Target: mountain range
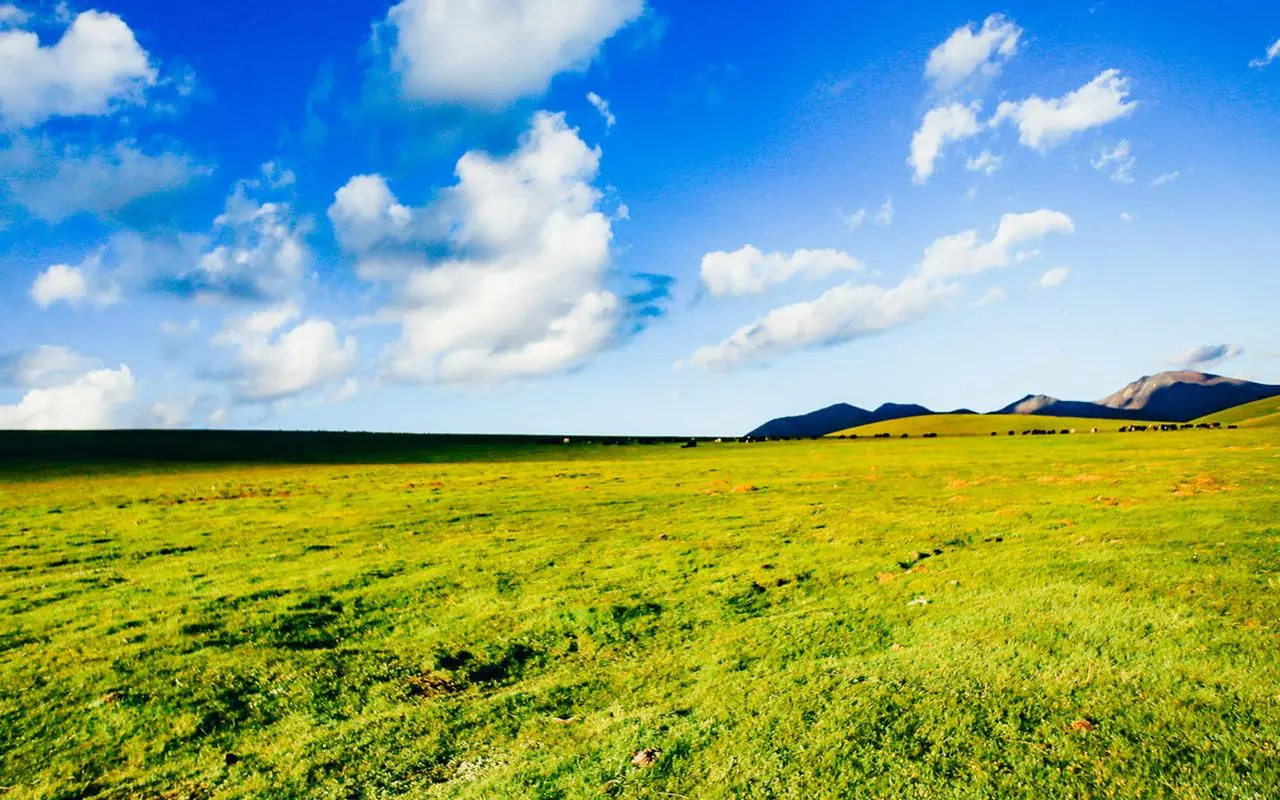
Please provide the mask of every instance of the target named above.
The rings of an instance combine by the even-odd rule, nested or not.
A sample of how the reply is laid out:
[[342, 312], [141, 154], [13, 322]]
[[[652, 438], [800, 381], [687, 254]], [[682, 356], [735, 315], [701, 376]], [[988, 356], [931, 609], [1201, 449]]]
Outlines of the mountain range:
[[[1122, 389], [1096, 402], [1062, 400], [1044, 395], [1029, 395], [996, 411], [991, 415], [1024, 415], [1156, 422], [1183, 423], [1239, 405], [1280, 395], [1280, 386], [1258, 383], [1199, 372], [1185, 370], [1164, 372], [1140, 378]], [[814, 437], [873, 423], [940, 413], [975, 414], [967, 409], [950, 412], [935, 412], [921, 405], [886, 403], [871, 411], [844, 402], [802, 415], [774, 419], [750, 432], [750, 437], [791, 438]]]

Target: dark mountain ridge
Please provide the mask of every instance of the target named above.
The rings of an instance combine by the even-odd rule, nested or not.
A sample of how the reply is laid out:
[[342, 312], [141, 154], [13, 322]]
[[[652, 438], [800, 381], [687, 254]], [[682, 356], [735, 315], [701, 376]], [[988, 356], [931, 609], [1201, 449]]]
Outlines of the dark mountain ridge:
[[[1280, 395], [1280, 385], [1271, 385], [1186, 370], [1164, 372], [1140, 378], [1117, 392], [1095, 402], [1062, 400], [1044, 395], [1027, 395], [991, 415], [1021, 415], [1184, 423], [1243, 404]], [[920, 405], [887, 403], [872, 411], [843, 403], [803, 415], [775, 419], [755, 429], [748, 435], [759, 438], [806, 438], [820, 436], [877, 422], [938, 413]], [[965, 408], [952, 413], [974, 413]]]

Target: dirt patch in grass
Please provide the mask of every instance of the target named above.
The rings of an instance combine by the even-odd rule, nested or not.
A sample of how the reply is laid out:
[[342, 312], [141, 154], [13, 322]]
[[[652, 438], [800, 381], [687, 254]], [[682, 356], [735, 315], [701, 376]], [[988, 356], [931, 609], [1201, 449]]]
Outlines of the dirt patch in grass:
[[1201, 494], [1208, 494], [1234, 491], [1238, 487], [1226, 483], [1211, 475], [1201, 475], [1189, 480], [1180, 481], [1173, 487], [1172, 494], [1176, 497], [1186, 497]]

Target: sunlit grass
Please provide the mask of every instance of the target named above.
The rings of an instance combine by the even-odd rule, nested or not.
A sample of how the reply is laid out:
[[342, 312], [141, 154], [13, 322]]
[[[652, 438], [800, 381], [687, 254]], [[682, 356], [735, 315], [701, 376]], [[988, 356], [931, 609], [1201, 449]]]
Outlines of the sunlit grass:
[[1096, 797], [1265, 798], [1280, 796], [1280, 629], [1280, 439], [1263, 429], [1165, 434], [699, 446], [562, 447], [487, 453], [482, 460], [432, 464], [133, 468], [78, 478], [72, 469], [9, 476], [0, 490], [0, 783], [11, 797], [384, 797], [531, 798]]

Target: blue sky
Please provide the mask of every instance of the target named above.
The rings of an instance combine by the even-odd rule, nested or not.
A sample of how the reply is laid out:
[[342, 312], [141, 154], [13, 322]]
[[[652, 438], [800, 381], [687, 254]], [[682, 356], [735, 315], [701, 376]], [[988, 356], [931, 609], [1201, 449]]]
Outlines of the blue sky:
[[818, 1], [747, 15], [737, 3], [642, 0], [440, 0], [179, 4], [116, 0], [81, 6], [0, 0], [0, 318], [0, 427], [213, 427], [457, 432], [740, 433], [769, 418], [843, 401], [871, 407], [889, 401], [992, 410], [1030, 392], [1093, 400], [1142, 375], [1183, 365], [1280, 384], [1280, 138], [1280, 7], [1161, 3], [868, 4]]

